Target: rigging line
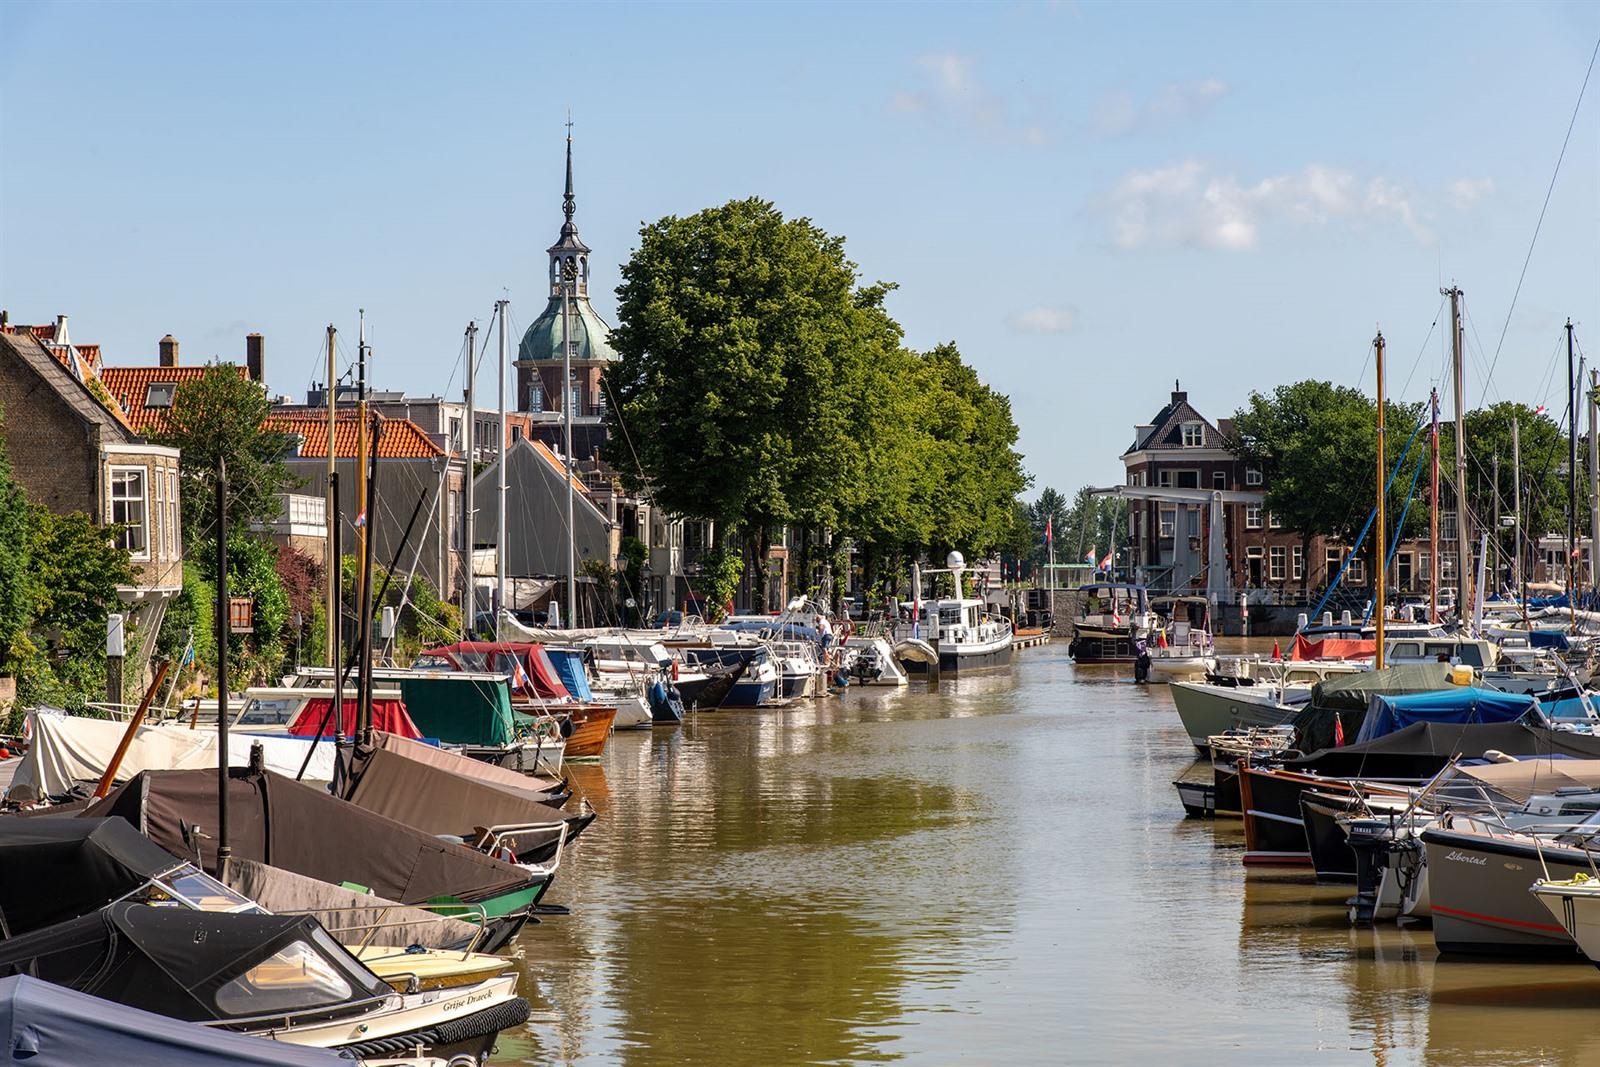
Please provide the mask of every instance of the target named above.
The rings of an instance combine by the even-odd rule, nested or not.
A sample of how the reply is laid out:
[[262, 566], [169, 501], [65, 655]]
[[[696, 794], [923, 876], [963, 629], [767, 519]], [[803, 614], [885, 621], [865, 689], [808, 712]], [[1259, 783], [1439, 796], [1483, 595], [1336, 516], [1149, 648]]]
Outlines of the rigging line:
[[1496, 403], [1502, 399], [1483, 361], [1484, 349], [1469, 308], [1463, 301], [1464, 317], [1472, 333], [1474, 344], [1476, 348], [1475, 361], [1478, 370], [1484, 374], [1484, 394], [1482, 398], [1484, 405], [1488, 407], [1489, 391], [1493, 390]]
[[1436, 310], [1430, 329], [1421, 346], [1413, 366], [1404, 386], [1398, 395], [1397, 399], [1403, 398], [1409, 390], [1412, 381], [1426, 351], [1429, 343], [1437, 326], [1444, 306], [1445, 298], [1441, 296], [1441, 300]]
[[1547, 190], [1513, 295], [1486, 381], [1492, 377], [1500, 356], [1509, 326], [1531, 259], [1539, 234], [1584, 97], [1596, 60], [1600, 53], [1600, 39], [1597, 39], [1573, 111]]

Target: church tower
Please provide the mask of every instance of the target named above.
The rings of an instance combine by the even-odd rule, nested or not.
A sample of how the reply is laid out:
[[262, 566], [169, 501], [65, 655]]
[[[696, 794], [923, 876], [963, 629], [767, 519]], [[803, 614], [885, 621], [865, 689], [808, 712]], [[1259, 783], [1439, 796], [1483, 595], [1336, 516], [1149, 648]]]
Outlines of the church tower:
[[[549, 292], [547, 305], [522, 335], [515, 362], [518, 410], [534, 415], [534, 436], [559, 451], [561, 447], [560, 425], [564, 405], [571, 404], [573, 419], [573, 450], [578, 460], [592, 459], [605, 435], [603, 416], [606, 402], [600, 383], [604, 366], [618, 358], [609, 340], [611, 330], [589, 303], [590, 249], [580, 238], [575, 220], [576, 216], [570, 124], [566, 145], [565, 185], [562, 208], [563, 218], [557, 240], [548, 250]], [[572, 335], [569, 341], [562, 336], [562, 290], [564, 277], [573, 282], [568, 312]], [[562, 381], [564, 342], [570, 345], [572, 376], [566, 382]]]

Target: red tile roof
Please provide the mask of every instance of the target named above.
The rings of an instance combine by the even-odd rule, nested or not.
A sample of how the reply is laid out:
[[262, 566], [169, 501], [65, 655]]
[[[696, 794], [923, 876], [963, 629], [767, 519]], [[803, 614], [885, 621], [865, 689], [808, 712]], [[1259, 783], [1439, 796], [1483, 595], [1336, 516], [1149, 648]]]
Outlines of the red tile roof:
[[[30, 335], [41, 342], [64, 367], [81, 378], [98, 376], [101, 365], [101, 353], [99, 344], [82, 344], [62, 345], [55, 342], [57, 324], [32, 325], [7, 323], [3, 328], [6, 333], [15, 335], [22, 334]], [[76, 354], [78, 365], [74, 368], [71, 357]]]
[[[124, 412], [130, 425], [140, 434], [155, 434], [168, 428], [168, 409], [164, 407], [151, 408], [146, 406], [149, 387], [155, 384], [168, 384], [179, 385], [197, 380], [210, 368], [206, 364], [174, 367], [149, 366], [133, 367], [103, 367], [100, 373], [102, 383]], [[236, 369], [241, 377], [247, 376], [247, 368], [241, 366]]]
[[[379, 416], [382, 427], [379, 444], [380, 459], [431, 459], [446, 455], [417, 424], [409, 420], [384, 418]], [[326, 458], [328, 454], [328, 426], [325, 416], [295, 415], [270, 415], [265, 422], [265, 428], [281, 433], [297, 435], [303, 439], [297, 455], [309, 458]], [[335, 429], [336, 453], [339, 458], [354, 458], [357, 454], [357, 420], [353, 415], [338, 417]]]

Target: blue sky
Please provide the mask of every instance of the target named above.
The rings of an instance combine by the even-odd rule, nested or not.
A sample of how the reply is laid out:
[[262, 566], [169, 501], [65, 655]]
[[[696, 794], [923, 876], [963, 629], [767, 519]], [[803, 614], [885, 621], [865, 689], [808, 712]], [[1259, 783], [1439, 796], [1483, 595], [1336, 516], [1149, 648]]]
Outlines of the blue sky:
[[843, 236], [864, 277], [900, 283], [889, 304], [915, 347], [952, 339], [992, 385], [1010, 394], [1036, 487], [1120, 481], [1119, 453], [1179, 378], [1203, 412], [1226, 416], [1254, 389], [1313, 375], [1356, 384], [1378, 324], [1390, 342], [1391, 390], [1419, 400], [1442, 369], [1438, 287], [1453, 278], [1467, 291], [1470, 403], [1512, 398], [1559, 407], [1564, 370], [1553, 363], [1566, 315], [1600, 356], [1600, 78], [1591, 84], [1503, 348], [1498, 338], [1600, 24], [1600, 5], [912, 5], [30, 4], [0, 6], [0, 302], [18, 322], [70, 314], [74, 340], [102, 343], [110, 363], [150, 363], [163, 333], [180, 338], [184, 359], [241, 358], [246, 331], [266, 333], [269, 387], [296, 396], [319, 374], [323, 326], [334, 321], [353, 350], [357, 306], [368, 310], [378, 386], [432, 394], [450, 385], [464, 325], [509, 290], [513, 325], [526, 325], [544, 304], [545, 250], [559, 225], [563, 122], [570, 106], [576, 126], [579, 225], [596, 254], [595, 304], [610, 318], [617, 275], [642, 222], [756, 194]]

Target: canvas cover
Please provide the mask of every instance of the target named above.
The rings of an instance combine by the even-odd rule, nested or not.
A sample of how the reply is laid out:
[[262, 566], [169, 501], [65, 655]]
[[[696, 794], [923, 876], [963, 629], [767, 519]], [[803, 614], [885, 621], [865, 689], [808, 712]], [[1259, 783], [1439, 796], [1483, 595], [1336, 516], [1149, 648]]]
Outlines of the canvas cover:
[[[331, 712], [333, 700], [329, 698], [312, 698], [286, 730], [290, 735], [302, 737], [333, 736], [334, 728]], [[412, 739], [422, 737], [410, 718], [401, 699], [374, 699], [372, 703], [372, 728]], [[342, 701], [346, 734], [353, 732], [359, 710], [359, 700], [352, 697]]]
[[1535, 698], [1525, 694], [1513, 694], [1473, 687], [1452, 687], [1436, 691], [1399, 696], [1373, 694], [1367, 715], [1356, 740], [1361, 742], [1375, 739], [1417, 723], [1461, 724], [1514, 722], [1527, 717], [1536, 724], [1544, 724]]
[[25, 974], [0, 979], [0, 1048], [6, 1050], [7, 1061], [30, 1067], [86, 1067], [103, 1064], [133, 1067], [350, 1067], [351, 1061], [336, 1052], [242, 1035], [175, 1019], [115, 1003]]
[[120, 818], [89, 819], [64, 816], [0, 817], [0, 939], [21, 934], [86, 914], [137, 889], [152, 878], [177, 868], [185, 862], [155, 844]]
[[352, 762], [350, 803], [431, 834], [472, 838], [476, 828], [518, 824], [544, 824], [556, 829], [517, 833], [519, 855], [556, 840], [568, 818], [560, 809], [512, 792], [380, 749], [359, 751]]
[[[126, 731], [126, 723], [69, 716], [39, 714], [32, 717], [33, 743], [18, 767], [6, 798], [16, 803], [31, 803], [68, 794], [77, 783], [98, 783]], [[118, 770], [116, 780], [122, 783], [142, 771], [217, 767], [217, 736], [214, 729], [191, 730], [185, 725], [140, 726]], [[266, 767], [281, 773], [297, 774], [311, 742], [300, 738], [256, 735], [233, 731], [229, 738], [229, 764], [242, 767], [248, 765], [252, 746], [260, 743]], [[311, 781], [331, 782], [335, 760], [331, 745], [316, 745], [305, 777]]]
[[414, 944], [433, 949], [463, 949], [474, 941], [481, 929], [476, 925], [439, 915], [250, 860], [232, 859], [225, 880], [230, 887], [276, 914], [310, 914], [344, 946], [359, 945], [371, 935], [371, 944], [404, 948]]
[[416, 728], [424, 736], [448, 743], [494, 746], [509, 745], [518, 738], [507, 685], [504, 680], [453, 676], [433, 673], [403, 679], [400, 684], [402, 698]]
[[1344, 711], [1366, 711], [1373, 695], [1395, 696], [1440, 690], [1450, 686], [1450, 664], [1431, 663], [1407, 664], [1334, 676], [1317, 683], [1312, 690], [1312, 705]]
[[1324, 638], [1320, 640], [1309, 640], [1302, 634], [1297, 634], [1291, 653], [1291, 660], [1335, 659], [1340, 660], [1375, 658], [1376, 652], [1376, 641], [1341, 638]]
[[589, 683], [588, 674], [583, 653], [572, 649], [554, 649], [546, 648], [545, 652], [564, 688], [575, 699], [585, 703], [593, 702], [595, 698]]
[[1600, 759], [1600, 737], [1527, 725], [1521, 722], [1490, 724], [1447, 724], [1421, 722], [1370, 741], [1320, 750], [1300, 758], [1283, 761], [1284, 769], [1305, 773], [1312, 772], [1335, 777], [1426, 778], [1438, 773], [1452, 757], [1477, 758], [1492, 750], [1519, 757], [1566, 756], [1581, 759]]
[[[367, 887], [380, 897], [406, 904], [422, 904], [441, 897], [477, 902], [528, 886], [532, 879], [519, 868], [403, 824], [282, 776], [247, 770], [231, 771], [229, 795], [230, 844], [235, 855], [336, 884], [348, 881]], [[197, 860], [206, 871], [216, 875], [217, 779], [215, 771], [145, 772], [87, 810], [88, 816], [120, 816], [170, 852]]]
[[570, 695], [557, 675], [541, 644], [528, 642], [465, 641], [424, 651], [418, 658], [425, 662], [431, 660], [449, 661], [459, 671], [494, 673], [511, 675], [513, 689], [518, 696], [546, 700], [566, 700]]
[[539, 794], [549, 793], [562, 789], [564, 782], [524, 774], [515, 770], [471, 758], [436, 746], [375, 731], [374, 746], [415, 761], [448, 770], [455, 774], [491, 784], [519, 795], [527, 795], [539, 800]]
[[1457, 767], [1455, 774], [1480, 783], [1500, 796], [1518, 803], [1525, 803], [1537, 794], [1550, 794], [1557, 790], [1577, 788], [1600, 791], [1600, 760], [1534, 758], [1512, 762]]
[[186, 1021], [220, 1020], [257, 1014], [258, 1009], [218, 997], [230, 981], [297, 941], [313, 945], [319, 958], [342, 977], [349, 993], [319, 1007], [356, 1006], [389, 993], [388, 987], [328, 938], [313, 918], [255, 913], [214, 913], [125, 902], [111, 905], [82, 917], [0, 942], [0, 978], [25, 973], [122, 1004]]

